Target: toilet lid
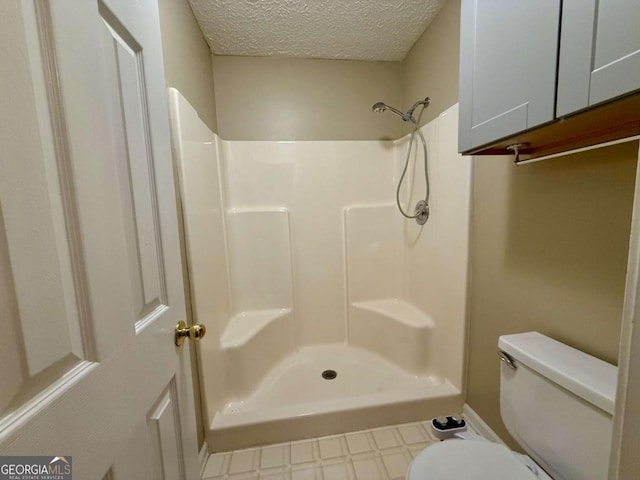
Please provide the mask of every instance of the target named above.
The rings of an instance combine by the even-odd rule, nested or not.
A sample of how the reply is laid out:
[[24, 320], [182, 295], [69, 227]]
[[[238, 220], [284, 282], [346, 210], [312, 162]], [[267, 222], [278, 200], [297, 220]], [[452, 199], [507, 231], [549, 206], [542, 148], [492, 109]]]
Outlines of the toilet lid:
[[537, 480], [538, 476], [517, 459], [513, 452], [505, 446], [490, 442], [455, 440], [448, 440], [428, 447], [417, 456], [411, 465], [406, 480]]

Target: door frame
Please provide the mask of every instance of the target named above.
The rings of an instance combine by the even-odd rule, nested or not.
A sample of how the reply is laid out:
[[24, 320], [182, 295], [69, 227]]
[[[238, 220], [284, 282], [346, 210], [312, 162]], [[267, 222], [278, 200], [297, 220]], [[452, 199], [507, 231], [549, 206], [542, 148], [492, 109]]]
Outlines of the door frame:
[[[640, 436], [640, 176], [637, 169], [633, 209], [626, 282], [620, 341], [618, 378], [609, 474], [609, 480], [634, 480], [640, 478], [640, 457], [637, 451], [637, 443]], [[640, 167], [640, 147], [638, 157]]]

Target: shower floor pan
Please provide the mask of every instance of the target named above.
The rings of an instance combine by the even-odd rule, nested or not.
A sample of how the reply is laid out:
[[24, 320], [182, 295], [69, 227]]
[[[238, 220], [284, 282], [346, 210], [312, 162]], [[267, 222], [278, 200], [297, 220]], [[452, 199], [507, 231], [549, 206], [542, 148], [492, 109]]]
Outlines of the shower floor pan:
[[[329, 344], [302, 348], [285, 358], [273, 368], [250, 397], [229, 403], [222, 411], [217, 413], [208, 432], [207, 439], [209, 447], [214, 452], [334, 434], [393, 424], [423, 420], [439, 414], [461, 411], [462, 393], [448, 381], [432, 375], [417, 376], [407, 372], [378, 355], [357, 347], [343, 344]], [[327, 370], [334, 370], [338, 375], [333, 379], [324, 379], [322, 373]]]

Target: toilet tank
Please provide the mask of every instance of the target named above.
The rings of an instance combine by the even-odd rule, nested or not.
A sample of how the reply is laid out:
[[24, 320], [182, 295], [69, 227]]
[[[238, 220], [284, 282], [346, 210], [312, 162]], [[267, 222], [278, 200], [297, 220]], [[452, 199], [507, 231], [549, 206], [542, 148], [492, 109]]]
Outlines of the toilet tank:
[[501, 395], [500, 399], [501, 417], [509, 432], [529, 455], [556, 480], [602, 480], [607, 479], [617, 376], [617, 367], [575, 349], [536, 332], [500, 336], [499, 341], [499, 352], [504, 352], [513, 362], [515, 369], [508, 365], [508, 361], [501, 362]]

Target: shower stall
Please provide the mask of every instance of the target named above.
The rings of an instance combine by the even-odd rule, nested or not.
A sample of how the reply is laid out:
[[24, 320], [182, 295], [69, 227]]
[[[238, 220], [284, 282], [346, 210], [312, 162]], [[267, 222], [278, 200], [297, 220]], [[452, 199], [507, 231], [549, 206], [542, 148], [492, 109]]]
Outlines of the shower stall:
[[[463, 398], [471, 174], [471, 160], [457, 155], [457, 106], [453, 106], [420, 130], [427, 142], [430, 189], [428, 222], [422, 226], [402, 216], [396, 208], [396, 188], [405, 160], [410, 135], [393, 141], [224, 141], [209, 130], [178, 91], [171, 89], [172, 133], [176, 150], [194, 320], [207, 325], [208, 332], [198, 348], [207, 442], [212, 452], [418, 420], [461, 410]], [[422, 147], [415, 149], [399, 196], [405, 208], [424, 198]]]

